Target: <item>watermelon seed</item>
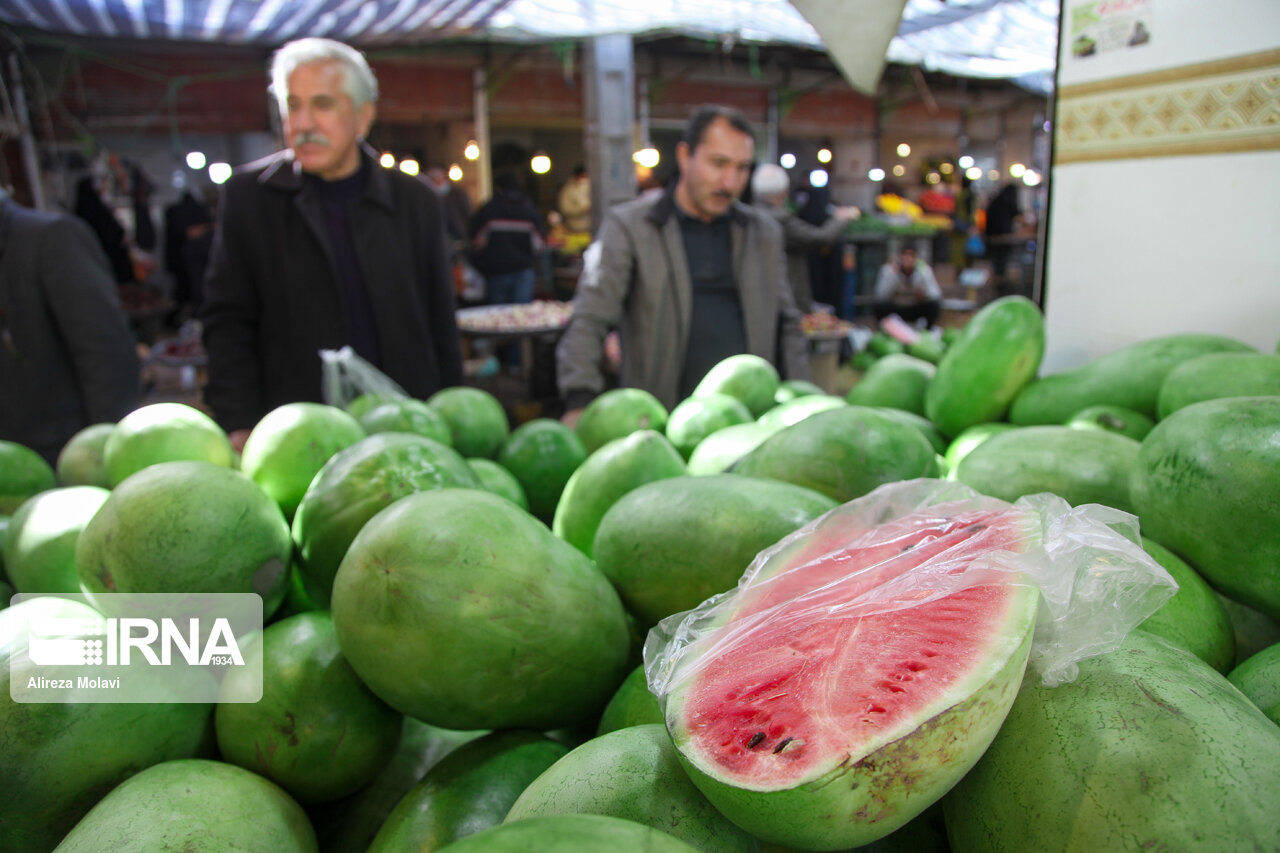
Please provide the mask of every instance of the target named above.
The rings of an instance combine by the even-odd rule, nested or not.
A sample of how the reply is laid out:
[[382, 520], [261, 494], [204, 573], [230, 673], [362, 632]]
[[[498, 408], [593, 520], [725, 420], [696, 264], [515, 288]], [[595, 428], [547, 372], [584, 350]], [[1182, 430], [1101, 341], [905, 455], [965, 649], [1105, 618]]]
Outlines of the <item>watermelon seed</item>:
[[774, 754], [778, 754], [790, 744], [795, 739], [792, 737], [787, 737], [779, 742], [772, 751]]
[[911, 661], [903, 664], [904, 667], [910, 671], [915, 672], [920, 672], [927, 668], [924, 664], [915, 661]]
[[986, 529], [987, 525], [982, 523], [973, 523], [964, 528], [964, 532], [976, 533]]
[[747, 742], [747, 746], [749, 749], [753, 749], [758, 746], [761, 742], [765, 740], [766, 734], [762, 731], [757, 731]]

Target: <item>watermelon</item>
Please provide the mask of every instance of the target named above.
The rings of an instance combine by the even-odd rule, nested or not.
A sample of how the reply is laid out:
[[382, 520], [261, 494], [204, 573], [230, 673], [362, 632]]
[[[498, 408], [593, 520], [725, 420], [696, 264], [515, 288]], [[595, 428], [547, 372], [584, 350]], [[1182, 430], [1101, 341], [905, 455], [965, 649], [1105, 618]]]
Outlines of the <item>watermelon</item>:
[[995, 735], [1017, 693], [1029, 654], [1038, 598], [1035, 587], [1012, 582], [1010, 575], [982, 570], [991, 551], [1020, 553], [1040, 544], [1040, 522], [1036, 512], [989, 499], [953, 499], [885, 519], [883, 508], [904, 492], [887, 486], [888, 504], [880, 492], [824, 516], [759, 556], [734, 592], [661, 624], [644, 651], [652, 689], [663, 699], [666, 722], [684, 768], [710, 801], [734, 822], [766, 841], [807, 849], [839, 849], [869, 843], [898, 829], [939, 799], [976, 762]]

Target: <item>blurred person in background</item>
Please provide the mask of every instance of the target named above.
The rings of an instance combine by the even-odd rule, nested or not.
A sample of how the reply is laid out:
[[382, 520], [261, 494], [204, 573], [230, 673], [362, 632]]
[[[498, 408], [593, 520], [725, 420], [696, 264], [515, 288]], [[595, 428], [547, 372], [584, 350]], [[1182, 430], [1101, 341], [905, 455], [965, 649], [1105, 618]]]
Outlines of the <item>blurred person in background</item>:
[[0, 439], [17, 442], [37, 451], [53, 466], [62, 447], [76, 432], [91, 424], [115, 422], [138, 406], [140, 399], [140, 368], [135, 339], [120, 303], [116, 281], [103, 249], [89, 227], [77, 217], [31, 210], [18, 204], [0, 188], [0, 400]]
[[788, 277], [797, 306], [803, 313], [812, 313], [815, 309], [810, 277], [809, 251], [813, 249], [838, 243], [844, 235], [848, 223], [862, 215], [856, 206], [836, 206], [823, 224], [815, 225], [801, 219], [788, 203], [790, 191], [790, 179], [785, 169], [775, 164], [761, 164], [754, 172], [751, 183], [754, 197], [754, 204], [782, 226], [787, 254]]
[[929, 328], [936, 325], [940, 314], [942, 293], [930, 266], [917, 258], [917, 249], [905, 244], [899, 251], [897, 257], [881, 267], [876, 283], [873, 307], [873, 312], [877, 320], [882, 320], [891, 314], [895, 314], [908, 323], [924, 322]]

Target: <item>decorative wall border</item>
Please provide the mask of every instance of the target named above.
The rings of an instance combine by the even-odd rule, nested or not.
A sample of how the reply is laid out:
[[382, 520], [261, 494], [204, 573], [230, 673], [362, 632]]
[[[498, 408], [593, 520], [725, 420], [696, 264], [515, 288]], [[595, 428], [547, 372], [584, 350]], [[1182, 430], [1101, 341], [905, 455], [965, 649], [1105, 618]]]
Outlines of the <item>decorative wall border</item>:
[[1064, 87], [1058, 93], [1054, 163], [1065, 163], [1172, 156], [1280, 150], [1280, 50], [1270, 50], [1254, 54], [1125, 77]]

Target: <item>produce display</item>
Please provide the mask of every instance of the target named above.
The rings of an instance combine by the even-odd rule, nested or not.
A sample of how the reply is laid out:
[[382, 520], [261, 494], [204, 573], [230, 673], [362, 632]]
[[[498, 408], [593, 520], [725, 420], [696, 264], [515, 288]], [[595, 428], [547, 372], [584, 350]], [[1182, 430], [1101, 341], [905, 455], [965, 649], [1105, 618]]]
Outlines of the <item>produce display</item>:
[[[1280, 850], [1280, 356], [1223, 336], [1185, 333], [1139, 342], [1068, 371], [1042, 373], [1046, 326], [1035, 303], [1009, 296], [987, 304], [961, 329], [879, 328], [854, 357], [858, 377], [846, 396], [788, 379], [753, 355], [725, 359], [671, 410], [638, 388], [603, 392], [572, 426], [546, 417], [516, 423], [493, 394], [474, 386], [445, 389], [425, 401], [371, 391], [344, 407], [291, 403], [263, 417], [238, 456], [220, 426], [196, 407], [160, 402], [75, 435], [53, 465], [27, 447], [0, 440], [0, 852], [69, 851], [746, 851], [945, 850], [956, 851]], [[239, 638], [245, 656], [263, 666], [262, 699], [244, 703], [244, 670], [226, 667], [217, 703], [17, 702], [38, 664], [41, 626], [97, 619], [108, 595], [122, 593], [258, 593], [265, 630]], [[459, 311], [458, 325], [470, 334], [539, 333], [564, 327], [572, 304], [544, 302]], [[804, 318], [811, 337], [848, 334], [844, 321], [819, 313]], [[88, 604], [54, 596], [83, 591]], [[9, 592], [37, 595], [10, 606]]]
[[572, 302], [538, 300], [531, 303], [488, 306], [460, 309], [457, 313], [457, 322], [460, 329], [473, 333], [528, 333], [561, 329], [567, 324], [574, 308]]

